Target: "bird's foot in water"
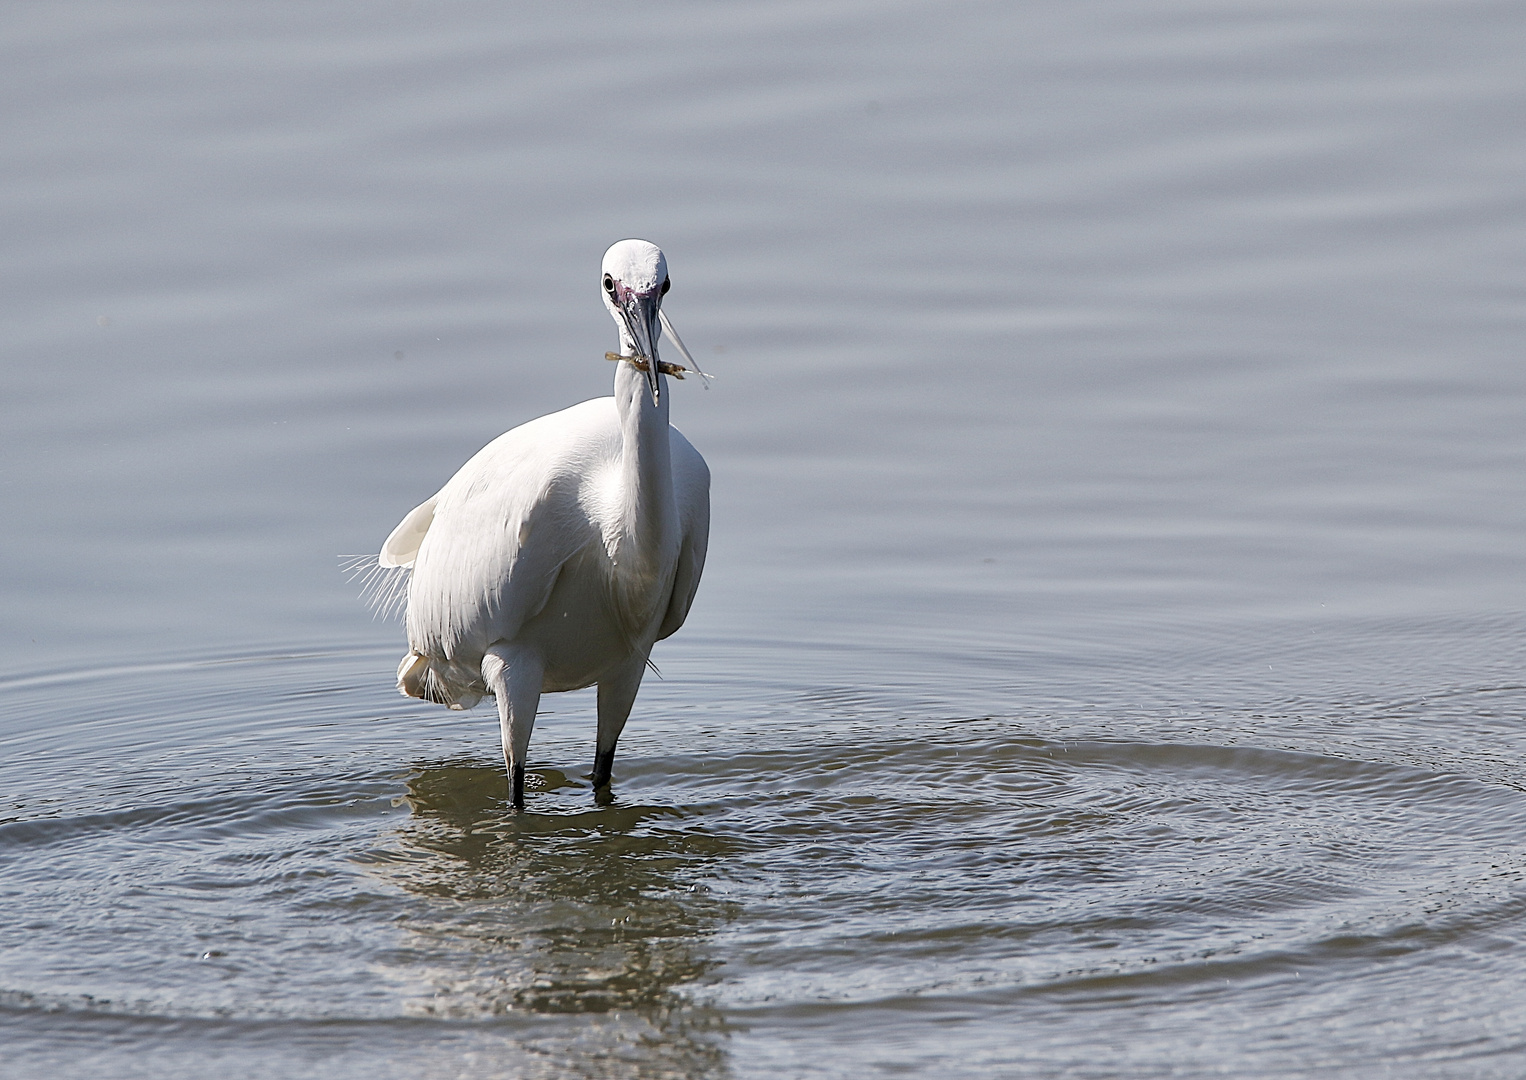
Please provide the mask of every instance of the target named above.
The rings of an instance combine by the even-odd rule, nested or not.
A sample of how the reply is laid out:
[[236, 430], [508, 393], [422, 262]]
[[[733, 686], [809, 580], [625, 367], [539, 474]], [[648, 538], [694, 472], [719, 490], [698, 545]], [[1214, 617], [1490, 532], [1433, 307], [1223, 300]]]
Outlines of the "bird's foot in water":
[[[601, 806], [611, 805], [616, 799], [610, 782], [603, 785], [593, 785], [593, 796], [596, 805]], [[593, 777], [590, 773], [582, 778], [591, 782]]]
[[612, 748], [606, 751], [597, 749], [593, 770], [588, 778], [593, 786], [595, 801], [600, 806], [608, 805], [613, 802], [614, 796], [611, 787], [613, 762], [616, 751]]
[[590, 779], [595, 789], [606, 788], [611, 784], [612, 772], [615, 750], [612, 748], [608, 750], [597, 750], [593, 769]]

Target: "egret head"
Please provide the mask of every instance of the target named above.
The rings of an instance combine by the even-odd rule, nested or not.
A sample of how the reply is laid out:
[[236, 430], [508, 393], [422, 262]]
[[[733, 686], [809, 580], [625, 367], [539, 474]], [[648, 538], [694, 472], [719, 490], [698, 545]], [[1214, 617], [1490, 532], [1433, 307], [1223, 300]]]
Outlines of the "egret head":
[[660, 312], [662, 298], [670, 286], [664, 255], [658, 247], [644, 240], [626, 239], [615, 244], [603, 255], [601, 293], [620, 331], [622, 349], [645, 361], [645, 373], [654, 403], [660, 400], [661, 388], [657, 344], [663, 328]]

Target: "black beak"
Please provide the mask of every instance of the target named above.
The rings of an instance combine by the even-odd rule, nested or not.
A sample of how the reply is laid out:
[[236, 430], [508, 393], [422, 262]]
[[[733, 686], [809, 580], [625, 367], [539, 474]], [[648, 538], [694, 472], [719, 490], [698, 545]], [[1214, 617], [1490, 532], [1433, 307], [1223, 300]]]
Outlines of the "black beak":
[[654, 405], [660, 403], [661, 387], [657, 342], [661, 333], [659, 314], [661, 293], [654, 289], [650, 294], [628, 293], [621, 305], [621, 313], [631, 338], [635, 342], [638, 356], [646, 360], [645, 374]]

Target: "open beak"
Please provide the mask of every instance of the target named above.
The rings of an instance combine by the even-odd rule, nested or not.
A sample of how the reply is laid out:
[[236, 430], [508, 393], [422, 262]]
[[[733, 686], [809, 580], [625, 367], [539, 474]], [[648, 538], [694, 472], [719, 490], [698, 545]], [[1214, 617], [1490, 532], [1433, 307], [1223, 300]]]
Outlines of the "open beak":
[[622, 316], [630, 335], [636, 346], [638, 355], [647, 361], [645, 373], [654, 404], [660, 403], [661, 387], [657, 343], [661, 333], [660, 312], [661, 293], [655, 289], [648, 293], [628, 292], [622, 299], [620, 306]]

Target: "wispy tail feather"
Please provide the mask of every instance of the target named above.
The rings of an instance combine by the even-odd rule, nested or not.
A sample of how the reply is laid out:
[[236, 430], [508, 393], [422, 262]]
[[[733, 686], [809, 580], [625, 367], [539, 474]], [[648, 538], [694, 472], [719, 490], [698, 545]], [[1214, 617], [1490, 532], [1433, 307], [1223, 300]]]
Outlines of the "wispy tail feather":
[[359, 582], [361, 599], [372, 610], [374, 618], [389, 619], [401, 616], [406, 607], [410, 569], [405, 567], [384, 567], [379, 564], [377, 555], [340, 556], [340, 566], [350, 582]]
[[[428, 658], [411, 650], [400, 663], [397, 674], [397, 689], [404, 695], [462, 710], [474, 707], [487, 692], [479, 677], [445, 662], [437, 669]], [[341, 567], [350, 582], [360, 582], [362, 599], [372, 610], [375, 617], [384, 619], [400, 616], [406, 608], [408, 584], [412, 567], [389, 567], [380, 565], [377, 555], [341, 556]]]

